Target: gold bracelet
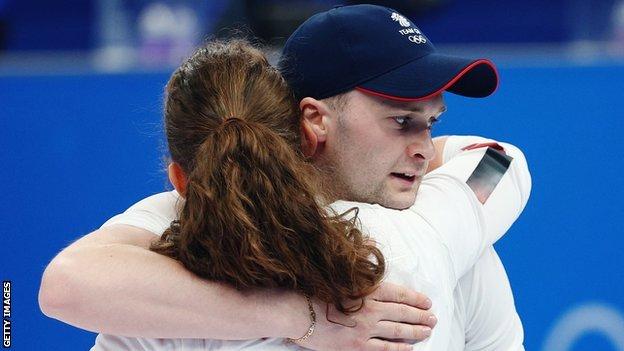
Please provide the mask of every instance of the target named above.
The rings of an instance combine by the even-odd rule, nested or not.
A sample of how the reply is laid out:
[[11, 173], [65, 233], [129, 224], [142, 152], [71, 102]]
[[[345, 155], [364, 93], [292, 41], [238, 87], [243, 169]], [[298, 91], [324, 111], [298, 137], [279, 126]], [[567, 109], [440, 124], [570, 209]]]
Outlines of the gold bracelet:
[[302, 342], [308, 339], [313, 333], [315, 329], [316, 323], [316, 313], [315, 313], [311, 299], [309, 295], [305, 293], [303, 293], [304, 297], [306, 298], [310, 314], [311, 324], [306, 334], [301, 337], [297, 339], [293, 339], [289, 338], [287, 340], [288, 342], [295, 343]]

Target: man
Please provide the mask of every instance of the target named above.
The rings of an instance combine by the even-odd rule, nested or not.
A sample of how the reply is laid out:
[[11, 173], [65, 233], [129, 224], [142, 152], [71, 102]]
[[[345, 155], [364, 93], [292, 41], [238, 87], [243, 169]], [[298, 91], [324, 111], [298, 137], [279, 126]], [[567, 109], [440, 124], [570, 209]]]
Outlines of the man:
[[[401, 146], [401, 136], [382, 134], [377, 123], [387, 123], [390, 117], [400, 124], [421, 123], [423, 119], [433, 124], [444, 109], [435, 99], [443, 90], [474, 97], [484, 97], [495, 91], [498, 80], [497, 73], [490, 61], [461, 59], [437, 53], [428, 38], [405, 17], [390, 9], [363, 5], [331, 10], [314, 16], [304, 23], [289, 39], [285, 46], [281, 61], [282, 71], [301, 102], [304, 132], [309, 142], [308, 155], [316, 155], [315, 161], [328, 171], [328, 176], [345, 182], [337, 187], [343, 198], [380, 204], [392, 208], [404, 208], [412, 204], [419, 181], [419, 170], [402, 168], [401, 151], [423, 160], [432, 156], [430, 133], [423, 133]], [[521, 323], [514, 306], [513, 298], [506, 273], [494, 249], [490, 247], [461, 281], [455, 294], [456, 312], [451, 350], [467, 349], [514, 350], [523, 349], [523, 332]], [[434, 168], [446, 159], [437, 158], [429, 168]], [[373, 120], [370, 115], [385, 117]], [[444, 138], [436, 143], [443, 146]], [[328, 110], [321, 102], [329, 103]]]
[[[301, 102], [305, 151], [326, 175], [326, 181], [341, 198], [381, 204], [393, 208], [408, 208], [413, 202], [421, 179], [435, 153], [429, 128], [445, 109], [440, 93], [447, 90], [470, 96], [488, 96], [498, 84], [495, 71], [486, 60], [469, 61], [438, 55], [423, 34], [400, 14], [385, 8], [364, 5], [334, 9], [311, 18], [292, 35], [285, 48], [282, 70]], [[133, 223], [131, 214], [119, 225], [106, 226], [74, 243], [57, 256], [47, 269], [42, 282], [40, 301], [46, 314], [83, 328], [106, 333], [134, 336], [172, 338], [252, 339], [264, 336], [297, 337], [304, 333], [308, 317], [301, 297], [291, 293], [271, 291], [241, 294], [222, 284], [201, 281], [173, 261], [145, 250], [153, 238], [147, 221]], [[455, 314], [451, 346], [456, 349], [518, 349], [522, 349], [522, 332], [502, 265], [491, 248], [461, 281], [455, 295]], [[424, 308], [429, 305], [422, 296], [386, 285], [366, 305], [374, 307], [352, 316], [354, 328], [322, 322], [305, 346], [316, 349], [367, 349], [367, 340], [402, 338], [420, 340], [427, 336], [435, 322], [430, 313], [407, 308], [396, 301]], [[447, 139], [436, 141], [439, 157], [432, 162], [430, 169], [443, 162]], [[169, 209], [142, 209], [155, 216]], [[391, 328], [381, 328], [384, 320], [397, 321]], [[185, 295], [177, 294], [179, 284], [184, 286]], [[390, 340], [378, 347], [393, 347]], [[482, 301], [493, 301], [485, 306]]]

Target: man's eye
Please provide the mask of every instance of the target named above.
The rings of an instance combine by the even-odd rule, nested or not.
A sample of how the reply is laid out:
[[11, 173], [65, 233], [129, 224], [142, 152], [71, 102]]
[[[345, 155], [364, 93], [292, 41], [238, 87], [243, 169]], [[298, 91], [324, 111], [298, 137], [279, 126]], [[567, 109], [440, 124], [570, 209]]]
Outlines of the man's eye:
[[429, 122], [428, 128], [430, 131], [433, 127], [433, 125], [437, 124], [439, 122], [439, 118], [434, 118], [432, 117]]
[[393, 118], [397, 124], [398, 123], [401, 127], [405, 127], [408, 125], [410, 118], [405, 116], [396, 116], [398, 117], [393, 117]]

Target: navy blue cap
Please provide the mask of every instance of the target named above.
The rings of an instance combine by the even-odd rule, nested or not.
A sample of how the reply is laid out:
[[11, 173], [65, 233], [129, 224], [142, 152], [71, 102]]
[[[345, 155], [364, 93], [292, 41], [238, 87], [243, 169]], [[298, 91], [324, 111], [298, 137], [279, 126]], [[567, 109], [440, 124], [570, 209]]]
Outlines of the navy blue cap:
[[413, 23], [393, 9], [374, 5], [354, 5], [339, 7], [314, 15], [302, 24], [289, 38], [285, 44], [279, 64], [280, 70], [298, 98], [309, 97], [323, 99], [354, 89], [367, 93], [395, 100], [410, 101], [425, 99], [446, 90], [460, 95], [472, 97], [484, 97], [494, 93], [498, 84], [498, 74], [493, 63], [485, 59], [472, 59], [439, 54], [430, 41]]

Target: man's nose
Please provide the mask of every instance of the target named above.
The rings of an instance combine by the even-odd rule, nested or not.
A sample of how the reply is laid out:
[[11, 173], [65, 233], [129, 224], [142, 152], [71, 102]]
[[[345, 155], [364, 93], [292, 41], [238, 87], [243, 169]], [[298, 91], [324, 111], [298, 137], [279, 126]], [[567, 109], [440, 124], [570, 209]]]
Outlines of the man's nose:
[[408, 156], [426, 161], [430, 161], [435, 155], [435, 151], [432, 139], [430, 130], [427, 130], [420, 133], [416, 137], [407, 147]]

